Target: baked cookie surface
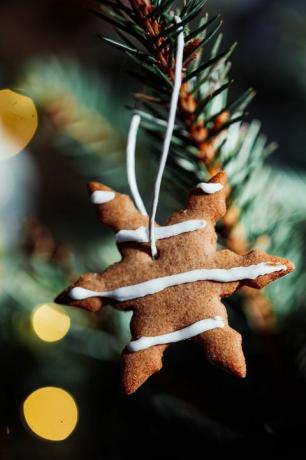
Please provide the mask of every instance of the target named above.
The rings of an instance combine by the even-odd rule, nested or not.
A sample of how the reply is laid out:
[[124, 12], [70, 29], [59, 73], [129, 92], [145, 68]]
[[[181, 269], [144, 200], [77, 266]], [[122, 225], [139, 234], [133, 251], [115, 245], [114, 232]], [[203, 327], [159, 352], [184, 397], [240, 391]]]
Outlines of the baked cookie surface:
[[88, 185], [92, 202], [96, 205], [100, 221], [113, 229], [122, 259], [102, 273], [87, 273], [57, 297], [56, 302], [79, 307], [94, 312], [109, 304], [120, 310], [133, 310], [131, 325], [132, 340], [122, 353], [122, 382], [124, 391], [129, 394], [134, 392], [154, 373], [161, 369], [163, 353], [170, 343], [191, 338], [201, 344], [209, 361], [238, 376], [245, 377], [246, 366], [241, 344], [241, 335], [229, 326], [226, 310], [220, 299], [231, 295], [241, 287], [246, 285], [259, 289], [278, 278], [287, 274], [293, 270], [293, 264], [287, 260], [256, 250], [242, 256], [228, 250], [217, 250], [216, 221], [226, 213], [226, 175], [221, 171], [207, 183], [200, 184], [190, 192], [185, 209], [175, 212], [163, 227], [156, 226], [158, 255], [153, 259], [151, 255], [148, 230], [148, 218], [137, 211], [129, 197], [113, 191], [109, 187], [93, 182]]

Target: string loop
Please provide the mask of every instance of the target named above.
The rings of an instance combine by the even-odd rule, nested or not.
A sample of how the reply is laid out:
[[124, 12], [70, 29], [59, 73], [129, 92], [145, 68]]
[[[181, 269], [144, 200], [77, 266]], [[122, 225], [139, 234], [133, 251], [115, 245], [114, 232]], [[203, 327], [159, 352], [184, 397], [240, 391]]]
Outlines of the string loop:
[[135, 168], [135, 159], [136, 141], [140, 123], [142, 118], [136, 113], [132, 118], [129, 130], [126, 150], [127, 154], [127, 173], [128, 181], [131, 193], [135, 203], [138, 209], [143, 215], [148, 216], [147, 212], [139, 191], [137, 184]]

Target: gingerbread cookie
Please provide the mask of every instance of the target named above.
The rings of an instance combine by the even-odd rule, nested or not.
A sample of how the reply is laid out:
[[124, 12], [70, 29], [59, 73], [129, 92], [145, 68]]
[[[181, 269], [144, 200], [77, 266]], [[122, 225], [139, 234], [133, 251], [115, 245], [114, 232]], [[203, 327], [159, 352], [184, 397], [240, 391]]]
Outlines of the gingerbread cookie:
[[208, 360], [226, 370], [242, 378], [247, 372], [241, 344], [241, 335], [228, 325], [227, 314], [221, 299], [232, 294], [242, 286], [247, 285], [258, 289], [293, 270], [293, 264], [287, 260], [256, 250], [242, 256], [228, 250], [216, 250], [217, 237], [214, 224], [226, 212], [225, 175], [222, 171], [206, 183], [200, 184], [190, 192], [186, 208], [173, 214], [164, 226], [156, 226], [158, 255], [154, 260], [151, 256], [148, 229], [148, 218], [137, 211], [129, 197], [116, 192], [105, 186], [94, 182], [89, 184], [91, 201], [96, 205], [101, 223], [113, 228], [122, 259], [102, 273], [89, 273], [84, 275], [74, 284], [57, 297], [56, 302], [80, 307], [95, 313], [107, 303], [121, 310], [134, 310], [131, 325], [132, 340], [123, 351], [122, 358], [123, 370], [122, 381], [124, 391], [129, 394], [134, 392], [154, 373], [161, 369], [163, 353], [170, 343], [188, 339], [194, 339], [201, 345]]

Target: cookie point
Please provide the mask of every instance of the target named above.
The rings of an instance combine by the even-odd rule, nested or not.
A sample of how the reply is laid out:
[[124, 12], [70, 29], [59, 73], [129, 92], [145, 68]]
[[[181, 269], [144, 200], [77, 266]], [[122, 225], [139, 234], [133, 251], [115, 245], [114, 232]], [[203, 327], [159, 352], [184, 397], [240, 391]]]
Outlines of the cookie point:
[[240, 362], [242, 361], [236, 363], [236, 367], [235, 365], [231, 370], [232, 375], [238, 378], [244, 379], [245, 377], [246, 379], [247, 372], [245, 360], [243, 358], [243, 362]]
[[286, 271], [289, 273], [294, 271], [295, 269], [295, 264], [292, 262], [288, 260], [286, 260], [286, 265], [285, 263], [286, 269]]
[[63, 305], [67, 303], [67, 292], [65, 291], [61, 293], [54, 299], [54, 301], [56, 304], [60, 304]]
[[288, 260], [284, 260], [283, 258], [282, 262], [284, 262], [276, 265], [277, 269], [278, 272], [282, 272], [282, 274], [283, 276], [288, 274], [293, 271], [294, 271], [295, 267], [294, 263]]
[[245, 377], [246, 379], [247, 373], [246, 368], [242, 368], [242, 369], [237, 370], [237, 375], [236, 373], [237, 377], [244, 379]]
[[95, 191], [95, 190], [99, 190], [99, 188], [100, 184], [97, 182], [92, 181], [92, 182], [87, 183], [87, 188], [90, 194], [91, 193]]
[[90, 194], [91, 194], [96, 191], [112, 191], [112, 189], [111, 188], [100, 183], [95, 181], [90, 181], [92, 182], [87, 183], [87, 188]]
[[130, 387], [123, 382], [121, 388], [122, 386], [122, 392], [126, 395], [128, 396], [133, 394], [137, 391], [138, 387], [137, 388], [131, 387]]
[[223, 185], [226, 183], [227, 179], [226, 173], [224, 171], [220, 171], [209, 180], [209, 183], [219, 183]]

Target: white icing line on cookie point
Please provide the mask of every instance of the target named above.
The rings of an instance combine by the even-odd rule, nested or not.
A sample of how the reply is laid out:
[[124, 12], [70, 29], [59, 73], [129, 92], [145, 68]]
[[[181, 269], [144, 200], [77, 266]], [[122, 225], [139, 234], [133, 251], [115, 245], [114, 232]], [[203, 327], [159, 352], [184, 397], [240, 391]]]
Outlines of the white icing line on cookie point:
[[217, 328], [222, 328], [225, 326], [224, 319], [219, 316], [202, 320], [196, 322], [186, 327], [176, 331], [170, 333], [157, 336], [149, 337], [144, 336], [136, 340], [132, 341], [127, 345], [127, 349], [132, 352], [135, 352], [146, 349], [152, 346], [172, 343], [182, 341], [196, 336], [204, 332]]
[[[82, 300], [90, 297], [92, 296], [86, 296], [86, 291], [90, 291], [82, 287], [75, 287], [73, 288], [72, 288], [69, 294], [70, 297], [74, 300]], [[91, 292], [95, 292], [93, 291], [91, 291]]]
[[103, 204], [112, 201], [115, 197], [115, 192], [109, 191], [104, 191], [98, 190], [92, 193], [90, 198], [92, 203], [96, 205]]
[[73, 288], [70, 292], [70, 297], [75, 300], [82, 300], [93, 297], [102, 297], [111, 298], [117, 301], [122, 302], [143, 297], [157, 293], [167, 288], [182, 284], [190, 283], [198, 281], [233, 282], [249, 279], [253, 280], [260, 276], [280, 271], [287, 271], [286, 265], [279, 264], [275, 265], [267, 263], [260, 263], [255, 265], [236, 267], [225, 269], [198, 269], [158, 278], [150, 280], [137, 284], [118, 288], [111, 291], [94, 291], [80, 287]]
[[219, 183], [206, 183], [202, 182], [197, 185], [197, 188], [201, 189], [204, 193], [209, 194], [213, 194], [218, 192], [223, 189], [223, 184]]
[[[205, 220], [189, 220], [180, 223], [167, 226], [160, 227], [156, 227], [155, 231], [156, 239], [159, 240], [176, 236], [181, 234], [198, 230], [205, 227], [207, 223]], [[146, 243], [150, 241], [148, 228], [144, 227], [140, 227], [135, 230], [120, 230], [115, 236], [117, 243], [121, 243], [125, 242], [134, 241], [140, 243]]]

